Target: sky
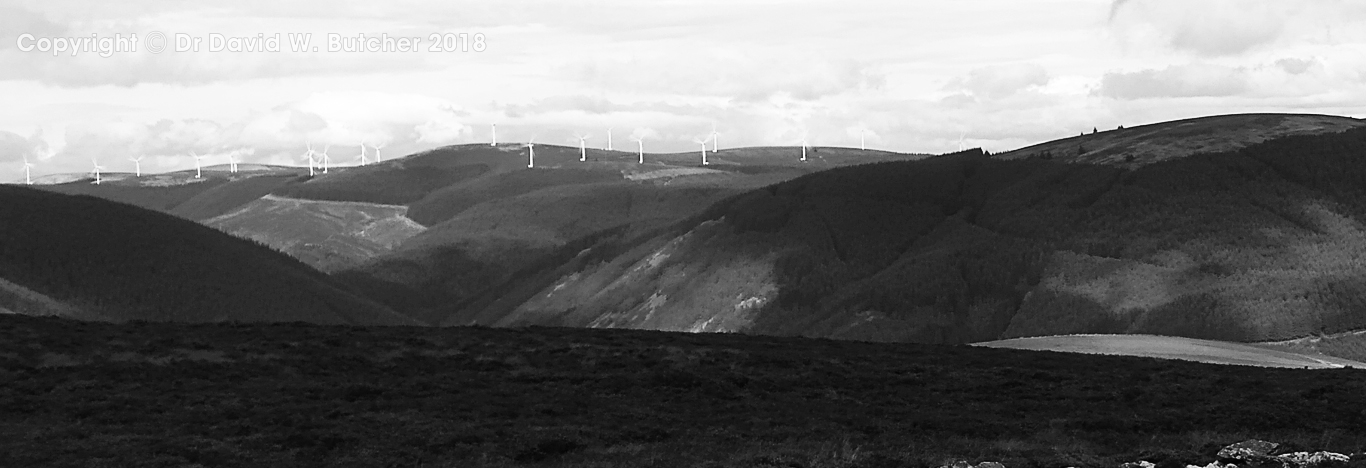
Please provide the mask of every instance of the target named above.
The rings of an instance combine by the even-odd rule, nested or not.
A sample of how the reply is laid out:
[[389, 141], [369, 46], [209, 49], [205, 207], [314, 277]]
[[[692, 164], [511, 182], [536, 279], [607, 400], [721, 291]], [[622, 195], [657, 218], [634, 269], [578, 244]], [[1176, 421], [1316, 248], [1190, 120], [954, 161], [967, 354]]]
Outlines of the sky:
[[632, 138], [643, 138], [646, 151], [686, 151], [715, 129], [720, 147], [780, 145], [858, 146], [861, 134], [870, 148], [919, 153], [953, 152], [963, 145], [998, 152], [1089, 131], [1207, 115], [1250, 112], [1315, 113], [1366, 117], [1366, 2], [1358, 0], [970, 0], [942, 1], [611, 0], [323, 1], [236, 0], [231, 2], [176, 0], [0, 0], [0, 181], [22, 181], [24, 157], [35, 175], [89, 171], [96, 160], [107, 171], [132, 171], [135, 156], [147, 173], [193, 168], [195, 153], [218, 165], [231, 156], [247, 162], [304, 165], [306, 144], [327, 148], [335, 164], [356, 164], [362, 142], [390, 158], [451, 144], [488, 142], [495, 122], [499, 141], [578, 145], [576, 134], [587, 134], [589, 147], [605, 147], [610, 127], [615, 149], [634, 149]]

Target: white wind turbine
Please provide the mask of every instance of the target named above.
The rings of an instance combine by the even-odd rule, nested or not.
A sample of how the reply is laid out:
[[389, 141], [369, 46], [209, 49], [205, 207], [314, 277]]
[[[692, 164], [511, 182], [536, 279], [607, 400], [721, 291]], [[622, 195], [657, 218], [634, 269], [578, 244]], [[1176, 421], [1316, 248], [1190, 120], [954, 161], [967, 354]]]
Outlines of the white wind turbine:
[[231, 173], [237, 173], [238, 169], [237, 160], [235, 155], [230, 152], [227, 156], [229, 163], [229, 168]]
[[694, 143], [695, 142], [699, 144], [701, 149], [702, 163], [704, 166], [709, 164], [707, 157], [706, 143], [709, 139], [694, 139]]
[[206, 158], [208, 156], [200, 156], [196, 154], [193, 150], [191, 153], [193, 158], [195, 161], [196, 170], [196, 174], [195, 178], [202, 178], [201, 160]]
[[386, 146], [382, 144], [380, 145], [373, 146], [375, 159], [375, 163], [382, 163], [382, 158], [380, 153], [380, 149]]
[[860, 150], [866, 150], [866, 128], [860, 128]]
[[638, 138], [634, 137], [630, 137], [631, 141], [634, 141], [638, 143], [638, 163], [642, 165], [644, 161], [643, 156], [643, 137]]
[[308, 159], [309, 169], [309, 173], [310, 177], [315, 176], [315, 166], [314, 155], [315, 153], [310, 143], [306, 143], [307, 151], [304, 155]]
[[529, 150], [528, 159], [528, 168], [534, 168], [534, 135], [525, 146]]
[[965, 147], [964, 139], [965, 135], [965, 131], [964, 133], [960, 134], [960, 138], [958, 142], [958, 151], [964, 151]]
[[365, 165], [367, 162], [365, 151], [367, 147], [362, 139], [359, 146], [360, 150], [360, 154], [358, 158], [361, 165]]
[[26, 185], [32, 185], [31, 174], [31, 169], [34, 165], [28, 161], [26, 154], [23, 158], [23, 164], [25, 175], [25, 181]]
[[613, 150], [612, 139], [612, 129], [610, 126], [607, 130], [607, 143], [606, 150], [611, 151]]
[[577, 135], [576, 135], [580, 142], [581, 154], [580, 162], [586, 161], [586, 150], [585, 141], [591, 137], [590, 135]]
[[137, 177], [141, 176], [140, 166], [140, 162], [144, 159], [144, 156], [140, 156], [135, 158], [130, 157], [129, 160], [135, 163], [135, 173]]
[[326, 152], [330, 149], [330, 145], [325, 145], [325, 147], [321, 154], [320, 160], [322, 164], [322, 171], [324, 174], [328, 173], [330, 161], [330, 158]]
[[93, 167], [92, 171], [95, 177], [95, 179], [93, 183], [97, 185], [101, 184], [102, 180], [100, 171], [104, 168], [99, 165], [96, 159], [92, 158]]
[[495, 146], [497, 145], [496, 138], [496, 123], [492, 124], [491, 125], [491, 146]]
[[719, 133], [718, 133], [714, 124], [710, 136], [713, 144], [712, 152], [714, 153], [718, 152]]
[[807, 161], [807, 148], [808, 146], [806, 137], [804, 136], [801, 141], [801, 148], [802, 152], [801, 161]]

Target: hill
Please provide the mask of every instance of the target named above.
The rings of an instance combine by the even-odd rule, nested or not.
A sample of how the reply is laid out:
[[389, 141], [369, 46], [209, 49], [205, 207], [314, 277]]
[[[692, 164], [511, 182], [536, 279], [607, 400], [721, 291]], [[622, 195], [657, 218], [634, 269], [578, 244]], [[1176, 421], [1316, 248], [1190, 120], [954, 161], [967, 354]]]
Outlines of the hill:
[[967, 343], [1028, 336], [1092, 333], [1152, 334], [1230, 341], [1267, 341], [1366, 328], [1360, 292], [1366, 289], [1366, 226], [1366, 130], [1284, 137], [1230, 152], [1196, 155], [1130, 168], [1039, 160], [1000, 160], [973, 154], [835, 168], [729, 198], [661, 234], [588, 250], [572, 263], [542, 270], [535, 291], [492, 310], [455, 310], [446, 323], [531, 324], [697, 331], [723, 331], [925, 343]]
[[342, 289], [324, 275], [291, 258], [270, 249], [176, 217], [89, 196], [68, 196], [25, 187], [0, 186], [0, 300], [5, 308], [21, 314], [56, 314], [85, 319], [118, 321], [135, 320], [198, 322], [241, 321], [299, 321], [340, 324], [417, 324], [380, 305]]
[[[635, 153], [589, 149], [587, 161], [579, 161], [579, 148], [537, 144], [536, 168], [526, 168], [527, 149], [515, 144], [494, 146], [478, 144], [447, 147], [333, 175], [324, 176], [274, 192], [275, 196], [408, 204], [406, 216], [428, 228], [381, 255], [335, 271], [337, 278], [401, 311], [426, 320], [439, 320], [451, 314], [451, 310], [486, 300], [511, 301], [501, 294], [508, 289], [523, 289], [523, 277], [572, 259], [576, 253], [594, 244], [633, 238], [661, 229], [697, 213], [725, 197], [823, 169], [864, 161], [905, 160], [924, 156], [837, 148], [813, 148], [809, 162], [800, 161], [800, 148], [738, 148], [712, 153], [712, 164], [703, 167], [697, 154], [646, 154], [646, 163], [640, 164]], [[295, 240], [261, 240], [276, 246]]]
[[214, 166], [203, 168], [201, 177], [196, 177], [193, 170], [138, 176], [128, 173], [104, 173], [100, 184], [94, 184], [92, 179], [85, 177], [66, 182], [36, 185], [35, 188], [71, 195], [89, 195], [157, 211], [165, 212], [193, 220], [201, 220], [220, 215], [292, 182], [300, 175], [300, 169], [291, 167], [242, 164], [238, 173], [230, 173], [226, 167]]
[[408, 210], [407, 206], [351, 202], [319, 201], [285, 198], [274, 195], [264, 195], [228, 213], [202, 220], [204, 224], [242, 238], [254, 240], [287, 254], [324, 272], [338, 271], [387, 252], [426, 229], [405, 216]]
[[995, 155], [1002, 160], [1036, 158], [1133, 167], [1188, 156], [1194, 154], [1233, 151], [1261, 142], [1285, 136], [1330, 133], [1366, 126], [1366, 120], [1338, 116], [1303, 114], [1232, 114], [1187, 119], [1101, 131], [1038, 144]]
[[1137, 356], [1184, 360], [1220, 364], [1247, 365], [1267, 367], [1302, 368], [1320, 369], [1345, 367], [1366, 368], [1366, 363], [1336, 358], [1320, 354], [1308, 354], [1276, 349], [1272, 347], [1174, 337], [1146, 335], [1065, 335], [1008, 339], [972, 344], [984, 347]]
[[96, 461], [113, 466], [480, 466], [833, 467], [866, 468], [944, 465], [946, 460], [999, 461], [1008, 467], [1113, 466], [1144, 459], [1164, 468], [1207, 465], [1222, 446], [1251, 438], [1281, 442], [1285, 450], [1366, 451], [1365, 371], [1272, 369], [1139, 358], [952, 346], [899, 345], [727, 334], [685, 334], [626, 330], [363, 327], [286, 324], [222, 325], [82, 323], [50, 318], [0, 316], [0, 433], [0, 466], [78, 466]]

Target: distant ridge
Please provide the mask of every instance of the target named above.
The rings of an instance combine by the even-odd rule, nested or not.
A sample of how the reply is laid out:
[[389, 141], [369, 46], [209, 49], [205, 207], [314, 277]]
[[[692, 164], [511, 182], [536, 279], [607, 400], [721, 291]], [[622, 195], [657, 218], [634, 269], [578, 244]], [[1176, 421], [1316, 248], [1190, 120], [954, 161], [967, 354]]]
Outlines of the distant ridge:
[[1201, 153], [1212, 153], [1236, 150], [1261, 142], [1285, 136], [1335, 133], [1366, 125], [1366, 121], [1349, 117], [1314, 114], [1293, 114], [1251, 113], [1208, 116], [1113, 129], [1099, 129], [1076, 136], [1042, 143], [994, 155], [1000, 159], [1041, 159], [1134, 167]]

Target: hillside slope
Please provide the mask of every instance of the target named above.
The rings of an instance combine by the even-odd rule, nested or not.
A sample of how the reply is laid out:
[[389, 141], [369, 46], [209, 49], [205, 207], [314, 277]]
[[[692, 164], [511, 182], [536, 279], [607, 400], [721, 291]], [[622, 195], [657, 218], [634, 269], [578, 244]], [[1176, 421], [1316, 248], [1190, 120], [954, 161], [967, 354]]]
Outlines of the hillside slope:
[[[386, 162], [384, 166], [359, 168], [338, 176], [324, 176], [276, 193], [283, 195], [330, 200], [406, 202], [412, 219], [428, 229], [379, 256], [337, 273], [335, 277], [403, 312], [435, 322], [445, 321], [457, 311], [495, 307], [535, 290], [531, 285], [548, 280], [545, 272], [572, 260], [583, 249], [627, 243], [694, 215], [723, 198], [818, 170], [865, 161], [906, 160], [924, 156], [837, 148], [813, 148], [808, 162], [800, 161], [800, 148], [740, 148], [711, 153], [711, 164], [703, 168], [697, 154], [647, 154], [645, 164], [639, 163], [634, 152], [588, 150], [588, 160], [581, 162], [578, 148], [538, 144], [535, 168], [526, 168], [526, 148], [512, 144], [493, 147], [486, 145], [457, 145]], [[387, 187], [405, 187], [394, 192]]]
[[406, 206], [351, 202], [318, 201], [285, 198], [274, 195], [265, 195], [231, 212], [201, 221], [206, 225], [222, 230], [235, 236], [256, 241], [274, 248], [324, 272], [338, 271], [387, 252], [426, 229], [405, 216], [408, 210]]
[[4, 287], [0, 295], [4, 307], [23, 314], [56, 314], [79, 318], [116, 321], [137, 320], [192, 322], [252, 322], [301, 321], [328, 324], [400, 325], [417, 323], [380, 305], [337, 287], [329, 278], [295, 260], [267, 248], [176, 217], [89, 196], [69, 196], [23, 187], [0, 186], [0, 280], [15, 287]]
[[784, 182], [722, 201], [692, 221], [608, 255], [588, 256], [515, 306], [476, 316], [457, 316], [447, 323], [536, 324], [697, 331], [728, 331], [893, 341], [964, 343], [1015, 337], [1083, 333], [1140, 333], [1235, 341], [1263, 341], [1366, 328], [1366, 260], [1366, 128], [1341, 133], [1285, 137], [1231, 152], [1192, 156], [1130, 169], [1035, 160], [1002, 160], [970, 155], [839, 168]]
[[1237, 150], [1261, 142], [1285, 136], [1333, 133], [1366, 126], [1366, 120], [1338, 116], [1306, 114], [1233, 114], [1194, 118], [1116, 129], [1111, 129], [1038, 144], [995, 155], [1000, 159], [1016, 159], [1039, 158], [1063, 161], [1127, 166], [1134, 167], [1201, 153], [1211, 153]]

